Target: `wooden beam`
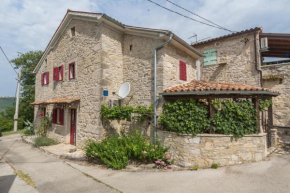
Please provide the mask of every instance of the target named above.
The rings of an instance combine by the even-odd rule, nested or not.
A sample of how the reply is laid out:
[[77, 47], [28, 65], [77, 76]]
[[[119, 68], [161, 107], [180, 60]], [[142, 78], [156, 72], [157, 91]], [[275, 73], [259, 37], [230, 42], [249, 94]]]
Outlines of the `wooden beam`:
[[[214, 117], [215, 113], [213, 104], [212, 103], [213, 98], [212, 100], [212, 98], [208, 98], [208, 103], [209, 113], [209, 117], [210, 119]], [[211, 122], [210, 129], [210, 134], [214, 133], [213, 129], [213, 125]]]
[[254, 105], [255, 110], [256, 108], [257, 115], [256, 113], [257, 121], [257, 128], [260, 133], [262, 133], [263, 132], [260, 124], [260, 115], [259, 102], [259, 98], [253, 98], [252, 101]]

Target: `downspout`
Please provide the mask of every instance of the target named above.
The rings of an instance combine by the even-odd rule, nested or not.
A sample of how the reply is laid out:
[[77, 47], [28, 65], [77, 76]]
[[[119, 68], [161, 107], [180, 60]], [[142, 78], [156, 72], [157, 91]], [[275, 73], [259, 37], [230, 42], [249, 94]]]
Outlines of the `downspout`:
[[153, 98], [154, 104], [154, 122], [154, 144], [156, 144], [157, 138], [157, 51], [162, 48], [172, 40], [173, 34], [174, 33], [171, 33], [169, 39], [165, 42], [157, 46], [154, 51], [154, 100]]
[[[254, 46], [255, 50], [254, 48], [255, 56], [255, 66], [257, 71], [259, 72], [260, 76], [260, 83], [261, 87], [263, 87], [263, 83], [262, 70], [258, 68], [258, 64], [257, 51], [257, 42], [256, 38], [257, 32], [255, 32], [254, 35]], [[260, 60], [260, 61], [262, 65], [262, 61], [260, 56]], [[260, 55], [261, 57], [261, 54], [259, 54]]]

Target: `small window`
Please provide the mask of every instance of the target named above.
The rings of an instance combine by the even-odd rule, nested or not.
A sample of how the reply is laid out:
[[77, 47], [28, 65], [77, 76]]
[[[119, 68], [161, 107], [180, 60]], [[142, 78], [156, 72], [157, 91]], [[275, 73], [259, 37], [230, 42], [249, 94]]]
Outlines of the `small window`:
[[47, 65], [47, 59], [45, 59], [45, 65]]
[[64, 123], [64, 109], [62, 108], [54, 108], [53, 111], [53, 123], [56, 124], [63, 125]]
[[179, 68], [180, 80], [182, 80], [186, 81], [187, 80], [187, 76], [186, 63], [182, 61], [180, 61], [179, 64]]
[[69, 66], [69, 79], [75, 79], [75, 63], [70, 63]]
[[46, 72], [42, 74], [42, 85], [48, 85], [49, 83], [49, 72]]
[[55, 81], [59, 81], [63, 80], [63, 66], [58, 66], [60, 67], [55, 67], [53, 70], [53, 80]]
[[75, 36], [75, 27], [72, 27], [71, 30], [71, 35], [72, 37]]
[[204, 66], [213, 65], [215, 65], [217, 62], [217, 56], [216, 58], [217, 53], [216, 49], [207, 49], [209, 50], [205, 50], [203, 53], [204, 57]]
[[130, 45], [130, 51], [132, 51], [132, 47], [134, 46]]

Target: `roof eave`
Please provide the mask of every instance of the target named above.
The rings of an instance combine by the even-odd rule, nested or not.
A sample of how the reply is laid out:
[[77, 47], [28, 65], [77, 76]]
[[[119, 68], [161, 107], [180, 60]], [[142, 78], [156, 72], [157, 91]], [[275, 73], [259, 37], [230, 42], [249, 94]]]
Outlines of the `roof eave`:
[[280, 95], [280, 93], [265, 91], [224, 91], [211, 90], [207, 91], [200, 91], [182, 92], [168, 92], [160, 93], [160, 95], [165, 96], [170, 96], [187, 95], [222, 95], [226, 94], [231, 95], [229, 94], [246, 95], [265, 95], [276, 96]]

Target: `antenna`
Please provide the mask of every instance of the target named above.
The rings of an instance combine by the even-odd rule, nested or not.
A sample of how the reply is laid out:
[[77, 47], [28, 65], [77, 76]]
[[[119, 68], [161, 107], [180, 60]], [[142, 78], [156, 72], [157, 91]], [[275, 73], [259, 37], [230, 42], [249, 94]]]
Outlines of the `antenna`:
[[130, 92], [130, 84], [127, 82], [123, 83], [120, 87], [119, 92], [118, 90], [118, 94], [117, 95], [114, 91], [113, 94], [116, 95], [121, 99], [123, 99], [127, 97]]

